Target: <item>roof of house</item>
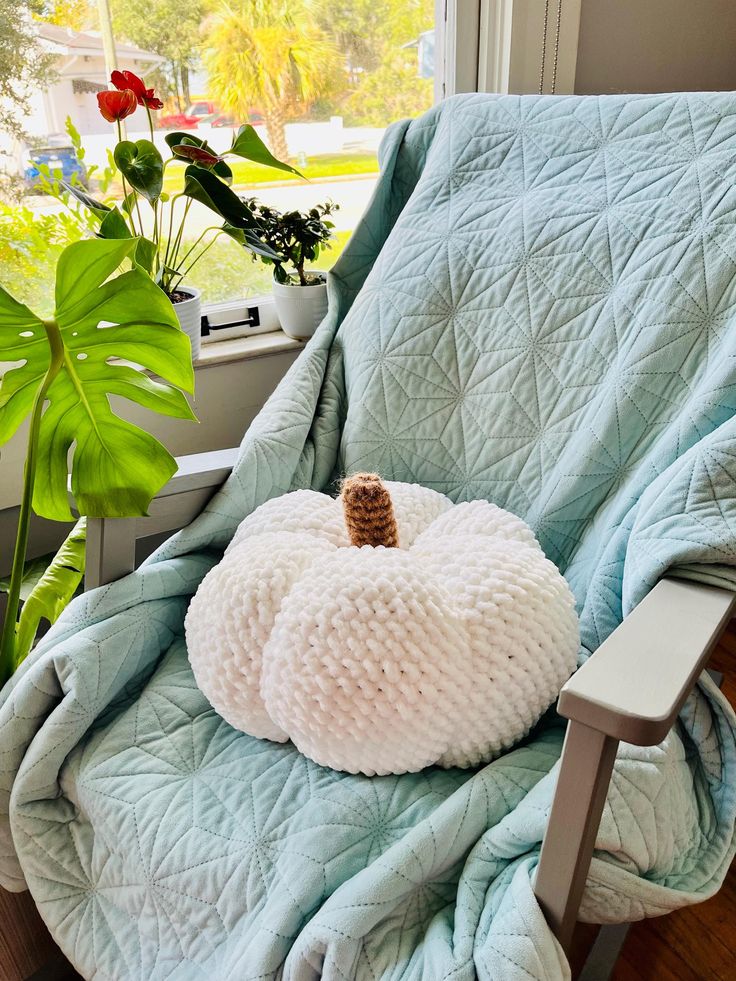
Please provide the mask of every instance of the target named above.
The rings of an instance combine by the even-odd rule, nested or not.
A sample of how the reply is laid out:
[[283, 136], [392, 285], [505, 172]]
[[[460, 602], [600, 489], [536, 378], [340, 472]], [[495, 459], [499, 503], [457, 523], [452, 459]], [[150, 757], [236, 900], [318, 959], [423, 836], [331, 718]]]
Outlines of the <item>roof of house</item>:
[[[100, 33], [91, 31], [81, 32], [47, 23], [39, 23], [38, 28], [38, 36], [52, 52], [61, 54], [103, 56], [103, 43]], [[164, 60], [160, 55], [147, 51], [129, 43], [116, 40], [116, 51], [120, 61], [129, 61], [145, 62], [155, 64]]]

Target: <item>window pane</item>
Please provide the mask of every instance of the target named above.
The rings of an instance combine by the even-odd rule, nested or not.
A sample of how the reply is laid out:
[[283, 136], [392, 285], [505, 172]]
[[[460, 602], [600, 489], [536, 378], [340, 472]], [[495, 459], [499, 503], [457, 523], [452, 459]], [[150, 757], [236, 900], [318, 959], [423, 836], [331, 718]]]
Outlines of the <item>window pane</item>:
[[[284, 211], [304, 210], [329, 200], [337, 204], [334, 245], [315, 264], [324, 270], [334, 263], [370, 198], [377, 177], [377, 148], [386, 126], [394, 120], [419, 114], [432, 104], [434, 45], [433, 0], [205, 0], [110, 0], [119, 69], [136, 72], [164, 103], [163, 109], [153, 111], [155, 144], [168, 159], [167, 133], [180, 132], [205, 141], [218, 153], [228, 149], [241, 123], [250, 123], [279, 159], [289, 161], [309, 182], [243, 159], [229, 158], [235, 192]], [[97, 219], [72, 199], [68, 208], [42, 189], [44, 172], [72, 183], [109, 205], [123, 202], [124, 190], [119, 173], [109, 170], [109, 156], [117, 140], [114, 126], [100, 116], [97, 95], [108, 87], [97, 3], [92, 0], [49, 0], [31, 26], [36, 50], [47, 62], [16, 104], [15, 133], [1, 135], [11, 180], [0, 208], [0, 264], [3, 283], [23, 299], [49, 298], [54, 259], [69, 240], [94, 233]], [[247, 251], [213, 228], [213, 213], [197, 202], [191, 203], [179, 259], [200, 239], [190, 258], [212, 243], [186, 277], [188, 284], [201, 287], [205, 303], [268, 292], [273, 268], [253, 261]], [[183, 190], [186, 161], [167, 164], [163, 188], [178, 209], [186, 203], [175, 195]], [[129, 141], [149, 138], [147, 113], [141, 108], [124, 121]], [[152, 232], [152, 216], [142, 200], [140, 220], [146, 233]]]

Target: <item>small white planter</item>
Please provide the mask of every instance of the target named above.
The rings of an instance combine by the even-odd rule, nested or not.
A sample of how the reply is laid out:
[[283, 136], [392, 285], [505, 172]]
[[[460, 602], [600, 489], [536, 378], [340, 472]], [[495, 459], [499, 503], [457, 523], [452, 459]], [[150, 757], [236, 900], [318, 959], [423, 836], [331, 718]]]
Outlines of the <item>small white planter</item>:
[[180, 287], [179, 292], [189, 294], [190, 298], [173, 304], [180, 325], [191, 341], [192, 357], [194, 361], [199, 357], [201, 345], [201, 291], [191, 286]]
[[328, 303], [326, 282], [305, 286], [279, 283], [274, 280], [273, 291], [276, 310], [283, 331], [292, 338], [302, 340], [311, 337], [327, 312]]

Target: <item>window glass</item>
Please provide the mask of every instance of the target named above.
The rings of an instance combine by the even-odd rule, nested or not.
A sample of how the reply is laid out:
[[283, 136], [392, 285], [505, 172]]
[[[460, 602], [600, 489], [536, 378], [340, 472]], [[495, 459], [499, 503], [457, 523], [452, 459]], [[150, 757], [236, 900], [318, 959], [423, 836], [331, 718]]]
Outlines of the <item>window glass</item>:
[[[104, 38], [105, 10], [109, 10], [118, 68], [140, 75], [164, 105], [153, 112], [155, 145], [169, 158], [166, 133], [184, 132], [204, 140], [217, 151], [226, 151], [241, 124], [250, 123], [278, 158], [290, 162], [308, 181], [241, 159], [231, 163], [235, 193], [283, 211], [304, 210], [329, 200], [336, 204], [334, 242], [318, 262], [320, 269], [333, 265], [370, 198], [377, 176], [377, 148], [387, 125], [396, 119], [419, 114], [432, 104], [434, 59], [434, 1], [425, 0], [186, 0], [33, 0], [17, 21], [15, 47], [24, 54], [18, 63], [0, 65], [0, 88], [12, 91], [10, 118], [0, 136], [4, 176], [0, 206], [0, 282], [22, 300], [49, 299], [55, 259], [68, 242], [95, 231], [93, 216], [72, 199], [67, 207], [45, 188], [44, 174], [61, 178], [106, 203], [123, 202], [124, 190], [118, 174], [109, 169], [109, 155], [117, 140], [115, 126], [101, 117], [96, 96], [109, 87]], [[190, 282], [202, 289], [204, 302], [269, 292], [272, 268], [252, 261], [246, 250], [224, 235], [215, 236], [211, 212], [195, 202], [191, 207], [182, 248], [214, 242], [191, 273]], [[130, 140], [146, 139], [149, 134], [147, 113], [141, 107], [123, 122]], [[166, 166], [163, 189], [171, 197], [183, 189], [185, 161]]]

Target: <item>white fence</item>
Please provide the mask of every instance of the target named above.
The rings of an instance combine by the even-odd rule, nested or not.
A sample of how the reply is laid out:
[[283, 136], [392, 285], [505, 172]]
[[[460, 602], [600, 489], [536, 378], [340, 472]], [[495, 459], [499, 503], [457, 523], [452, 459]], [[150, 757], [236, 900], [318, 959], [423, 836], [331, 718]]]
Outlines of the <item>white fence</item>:
[[[385, 129], [366, 127], [345, 128], [341, 116], [334, 116], [325, 122], [311, 122], [289, 123], [284, 127], [290, 156], [297, 158], [303, 154], [307, 159], [314, 156], [347, 152], [376, 152]], [[87, 134], [82, 137], [86, 165], [104, 167], [107, 163], [107, 150], [112, 151], [116, 142], [116, 134], [111, 126], [109, 133]], [[201, 123], [197, 128], [188, 132], [207, 140], [216, 151], [223, 152], [230, 146], [236, 129], [231, 127], [214, 127]], [[18, 149], [6, 135], [0, 134], [0, 170], [22, 171], [24, 163]], [[154, 141], [165, 157], [171, 156], [165, 141], [168, 130], [157, 130], [154, 134]], [[127, 131], [128, 139], [135, 140], [149, 137], [148, 130], [135, 128]], [[255, 127], [264, 142], [268, 142], [265, 127], [261, 124]]]

